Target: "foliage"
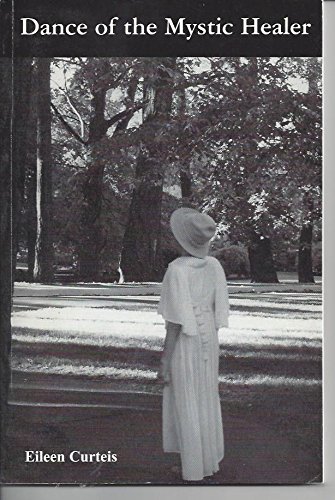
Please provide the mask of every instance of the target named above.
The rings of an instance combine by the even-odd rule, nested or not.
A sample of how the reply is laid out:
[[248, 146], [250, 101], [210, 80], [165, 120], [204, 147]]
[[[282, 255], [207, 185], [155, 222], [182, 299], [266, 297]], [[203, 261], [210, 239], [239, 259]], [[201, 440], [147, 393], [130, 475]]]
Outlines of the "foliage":
[[[155, 168], [163, 173], [165, 190], [175, 195], [164, 194], [162, 213], [162, 250], [165, 263], [171, 259], [176, 250], [168, 228], [169, 213], [179, 204], [180, 169], [189, 170], [192, 180], [193, 204], [211, 214], [219, 224], [219, 234], [226, 236], [226, 257], [236, 269], [243, 260], [240, 245], [248, 246], [251, 230], [255, 230], [271, 238], [275, 262], [281, 267], [293, 265], [286, 257], [297, 249], [297, 240], [302, 223], [310, 218], [314, 224], [314, 240], [320, 240], [321, 194], [321, 62], [315, 58], [251, 58], [203, 57], [178, 58], [176, 68], [165, 68], [173, 82], [174, 90], [169, 118], [163, 116], [159, 125], [144, 121], [142, 107], [148, 104], [145, 100], [145, 86], [153, 82], [156, 70], [164, 70], [160, 58], [54, 58], [52, 65], [52, 104], [53, 108], [52, 139], [54, 202], [54, 236], [56, 256], [59, 261], [77, 263], [83, 239], [83, 208], [85, 204], [85, 182], [93, 166], [101, 166], [103, 174], [96, 221], [101, 231], [99, 253], [102, 275], [113, 276], [118, 266], [132, 193], [139, 181], [136, 175], [137, 162], [144, 145], [150, 144], [149, 156], [155, 160]], [[307, 195], [314, 206], [305, 203]]]
[[212, 255], [218, 259], [222, 264], [224, 268], [227, 278], [234, 276], [238, 278], [250, 276], [250, 267], [248, 255], [246, 248], [235, 245], [231, 245], [233, 246], [224, 247], [220, 249], [213, 252]]
[[[321, 196], [321, 105], [320, 86], [321, 68], [318, 59], [237, 58], [226, 61], [219, 59], [215, 62], [217, 82], [211, 86], [212, 95], [205, 101], [205, 94], [209, 97], [208, 86], [197, 94], [202, 120], [206, 115], [206, 124], [202, 126], [202, 134], [195, 148], [196, 155], [192, 164], [196, 183], [197, 199], [200, 205], [219, 221], [223, 232], [227, 230], [232, 241], [247, 242], [250, 228], [276, 239], [282, 238], [286, 234], [294, 243], [303, 220], [309, 215], [303, 201], [306, 192], [310, 194], [314, 201], [313, 219], [317, 220], [321, 214], [320, 200]], [[207, 119], [212, 109], [211, 120]]]

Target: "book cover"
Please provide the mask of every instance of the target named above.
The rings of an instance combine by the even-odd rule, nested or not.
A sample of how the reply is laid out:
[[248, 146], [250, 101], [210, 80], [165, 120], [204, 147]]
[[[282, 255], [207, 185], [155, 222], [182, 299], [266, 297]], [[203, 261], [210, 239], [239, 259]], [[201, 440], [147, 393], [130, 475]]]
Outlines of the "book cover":
[[[1, 224], [1, 482], [7, 484], [166, 485], [266, 485], [322, 483], [322, 1], [314, 0], [246, 1], [71, 0], [55, 3], [50, 0], [1, 1]], [[163, 383], [159, 376], [166, 326], [157, 310], [164, 274], [181, 250], [168, 224], [172, 213], [180, 207], [194, 208], [214, 218], [216, 229], [209, 251], [225, 269], [230, 311], [228, 324], [218, 330], [218, 391], [223, 432], [224, 455], [217, 469], [197, 480], [184, 479], [182, 464], [186, 440], [183, 431], [179, 436], [180, 453], [163, 450]], [[199, 438], [204, 451], [214, 432], [211, 421], [205, 434], [200, 427]], [[208, 410], [204, 390], [202, 404], [191, 411], [192, 416]], [[207, 461], [204, 452], [184, 459]], [[181, 293], [179, 308], [187, 308]]]

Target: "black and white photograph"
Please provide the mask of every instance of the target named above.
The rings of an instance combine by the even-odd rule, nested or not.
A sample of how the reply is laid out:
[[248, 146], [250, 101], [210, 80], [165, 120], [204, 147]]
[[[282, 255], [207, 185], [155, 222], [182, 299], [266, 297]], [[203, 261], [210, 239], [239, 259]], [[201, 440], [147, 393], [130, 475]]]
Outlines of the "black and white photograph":
[[[302, 484], [322, 482], [322, 65], [319, 57], [191, 57], [35, 57], [18, 59], [14, 66], [14, 110], [13, 154], [15, 185], [11, 202], [13, 227], [12, 262], [2, 262], [2, 272], [13, 273], [13, 288], [10, 348], [2, 379], [9, 383], [1, 481], [7, 484], [216, 485]], [[2, 60], [3, 76], [10, 78], [12, 67]], [[7, 106], [3, 90], [2, 107]]]

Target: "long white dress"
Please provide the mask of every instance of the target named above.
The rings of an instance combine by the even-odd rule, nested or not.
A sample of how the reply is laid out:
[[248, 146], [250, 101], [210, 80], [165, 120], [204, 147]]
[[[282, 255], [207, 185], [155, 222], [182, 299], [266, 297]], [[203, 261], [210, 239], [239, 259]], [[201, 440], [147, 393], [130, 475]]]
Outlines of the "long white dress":
[[164, 278], [158, 312], [167, 321], [182, 325], [171, 360], [171, 383], [163, 388], [163, 448], [165, 452], [179, 452], [181, 456], [182, 474], [184, 480], [200, 480], [219, 470], [219, 463], [224, 455], [224, 445], [221, 409], [218, 390], [218, 375], [219, 347], [217, 331], [221, 327], [227, 327], [229, 308], [227, 286], [224, 270], [218, 260], [211, 256], [203, 259], [189, 256], [177, 258], [169, 266]]

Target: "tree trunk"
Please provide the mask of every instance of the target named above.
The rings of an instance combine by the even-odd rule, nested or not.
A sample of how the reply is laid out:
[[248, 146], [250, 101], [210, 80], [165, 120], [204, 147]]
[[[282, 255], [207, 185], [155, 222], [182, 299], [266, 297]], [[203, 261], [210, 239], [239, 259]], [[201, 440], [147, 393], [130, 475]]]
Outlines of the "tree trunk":
[[28, 279], [31, 283], [34, 279], [35, 250], [37, 232], [36, 228], [36, 165], [36, 159], [34, 164], [29, 167], [26, 176], [27, 177], [26, 184], [26, 219], [27, 241], [27, 253], [28, 275]]
[[180, 183], [181, 188], [182, 202], [183, 206], [189, 206], [191, 201], [192, 193], [192, 181], [190, 169], [188, 165], [187, 166], [185, 165], [186, 166], [180, 167], [180, 175], [179, 173]]
[[312, 244], [313, 226], [312, 222], [308, 222], [302, 226], [299, 242], [298, 265], [298, 271], [299, 283], [313, 283], [315, 282], [313, 274], [312, 257]]
[[102, 88], [97, 91], [93, 96], [92, 100], [93, 112], [90, 123], [88, 144], [86, 152], [87, 162], [88, 166], [86, 171], [82, 189], [83, 201], [81, 217], [81, 246], [78, 253], [79, 261], [79, 269], [80, 279], [87, 282], [99, 280], [101, 268], [100, 254], [104, 244], [103, 228], [100, 219], [101, 215], [103, 187], [104, 166], [99, 160], [99, 152], [98, 150], [99, 142], [105, 135], [108, 129], [107, 123], [104, 116], [105, 109], [106, 89]]
[[100, 255], [105, 243], [103, 233], [103, 229], [100, 218], [101, 214], [104, 166], [96, 163], [92, 163], [88, 166], [82, 190], [83, 194], [82, 221], [81, 219], [82, 229], [81, 247], [79, 250], [79, 269], [81, 280], [89, 282], [99, 279], [100, 273]]
[[13, 219], [14, 226], [13, 229], [13, 251], [15, 255], [15, 261], [18, 248], [18, 244], [19, 228], [24, 197], [24, 191], [25, 175], [27, 163], [28, 140], [29, 132], [29, 119], [31, 107], [31, 94], [32, 58], [22, 58], [15, 61], [13, 68], [14, 72], [13, 77], [14, 102], [13, 105], [13, 126], [12, 149], [13, 166], [17, 173], [17, 182], [15, 186], [15, 192], [13, 192], [13, 212], [19, 215]]
[[102, 206], [104, 165], [99, 162], [99, 153], [97, 149], [99, 142], [105, 135], [108, 129], [107, 123], [104, 114], [105, 108], [106, 88], [102, 87], [93, 93], [92, 103], [93, 113], [90, 120], [88, 145], [86, 152], [87, 161], [88, 165], [82, 189], [83, 201], [81, 219], [81, 246], [79, 250], [79, 267], [80, 279], [87, 282], [98, 280], [100, 276], [100, 253], [103, 246], [103, 231], [100, 218]]
[[27, 160], [25, 188], [26, 190], [26, 219], [27, 247], [28, 280], [33, 283], [34, 279], [35, 249], [36, 241], [36, 227], [37, 223], [36, 216], [36, 177], [37, 157], [36, 159], [37, 145], [36, 141], [37, 135], [37, 117], [36, 113], [37, 105], [37, 94], [35, 90], [37, 85], [36, 65], [33, 65], [32, 72], [31, 87], [32, 85], [30, 103], [31, 101], [31, 107], [29, 115], [28, 130], [28, 141]]
[[[121, 260], [121, 267], [125, 281], [158, 281], [161, 277], [161, 214], [163, 179], [162, 172], [157, 168], [157, 164], [145, 156], [140, 155], [138, 159], [136, 177], [146, 179], [140, 182], [138, 187], [134, 188], [132, 198], [130, 209], [130, 215], [124, 236]], [[150, 172], [152, 175], [145, 175]]]
[[[305, 214], [300, 234], [298, 256], [298, 275], [299, 283], [315, 283], [313, 272], [312, 253], [313, 225], [313, 221], [315, 216], [314, 211], [314, 201], [310, 191], [305, 191], [302, 202]], [[308, 93], [316, 96], [319, 92], [317, 81], [310, 73], [310, 78], [308, 79], [309, 87]]]
[[[102, 209], [104, 165], [100, 160], [99, 145], [101, 140], [105, 137], [110, 125], [110, 121], [105, 119], [105, 105], [106, 93], [109, 87], [102, 87], [93, 92], [92, 105], [93, 111], [90, 122], [88, 144], [86, 153], [88, 160], [88, 165], [82, 190], [83, 202], [81, 220], [81, 246], [78, 251], [80, 280], [88, 282], [100, 279], [101, 273], [101, 253], [107, 242], [101, 219]], [[132, 115], [129, 114], [117, 121], [114, 135], [127, 128], [130, 119]], [[131, 80], [128, 87], [128, 98], [130, 103], [134, 102], [137, 85], [137, 80]], [[99, 69], [103, 73], [107, 73], [110, 68], [103, 66]]]
[[34, 280], [43, 283], [53, 282], [53, 260], [52, 223], [52, 175], [51, 152], [51, 116], [50, 75], [50, 59], [44, 58], [38, 58], [36, 63], [37, 67], [37, 137], [36, 160], [36, 238], [35, 251], [34, 274]]
[[180, 164], [179, 171], [179, 176], [182, 200], [182, 206], [191, 206], [192, 188], [192, 179], [189, 161], [187, 152], [188, 146], [188, 142], [185, 136], [184, 128], [186, 115], [186, 97], [185, 90], [184, 67], [183, 62], [179, 62], [179, 67], [182, 77], [179, 82], [179, 87], [176, 91], [176, 107], [180, 124], [179, 129], [179, 135], [178, 139], [180, 150], [180, 155], [183, 159]]
[[152, 77], [145, 82], [143, 99], [146, 104], [143, 113], [144, 126], [146, 131], [146, 137], [139, 155], [136, 171], [136, 182], [129, 211], [129, 216], [123, 242], [120, 265], [122, 272], [125, 281], [155, 281], [161, 279], [163, 271], [161, 252], [161, 214], [165, 158], [167, 154], [164, 143], [166, 132], [162, 129], [168, 120], [172, 105], [173, 79], [171, 72], [175, 67], [176, 62], [175, 58], [153, 58], [149, 63], [149, 71]]
[[248, 249], [250, 265], [251, 282], [264, 283], [278, 283], [277, 274], [274, 265], [271, 246], [271, 242], [270, 238], [259, 234], [253, 230], [252, 232]]

